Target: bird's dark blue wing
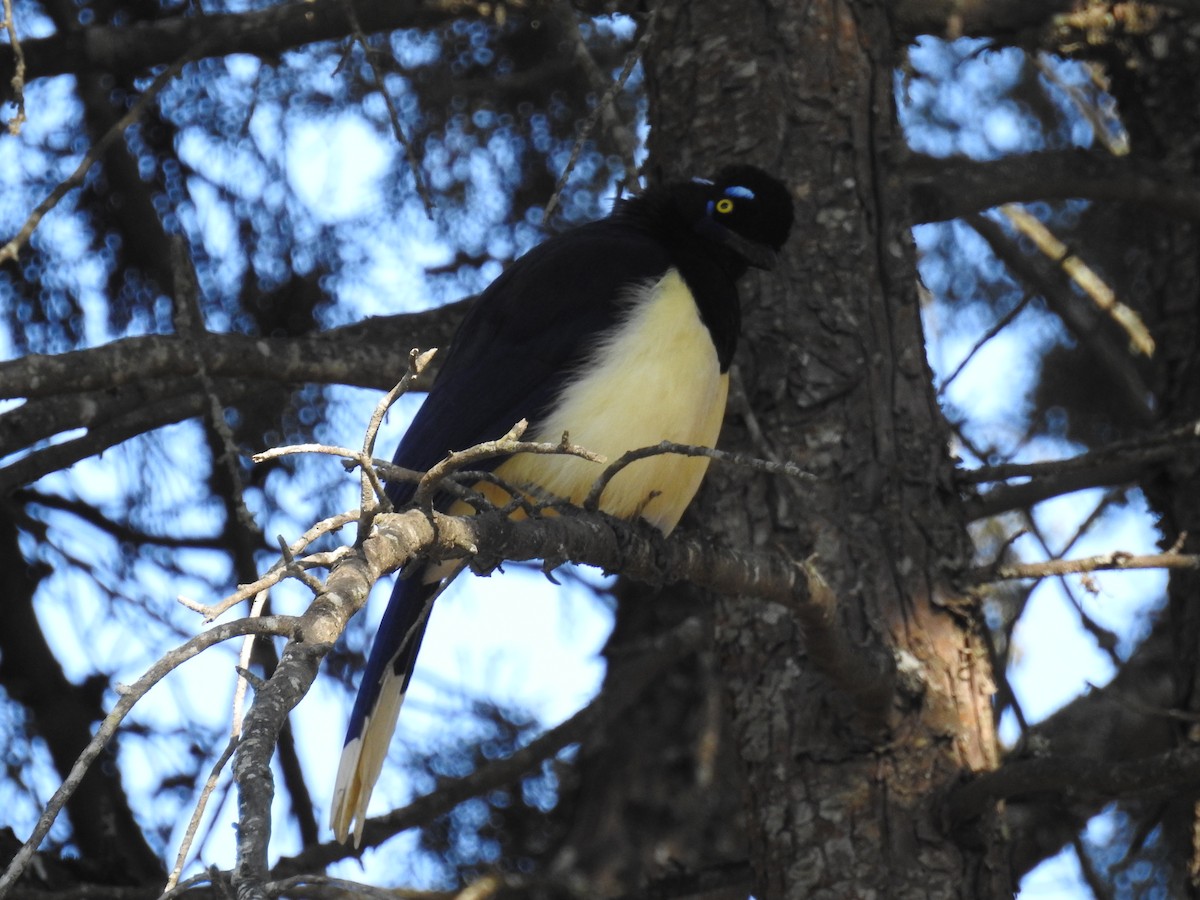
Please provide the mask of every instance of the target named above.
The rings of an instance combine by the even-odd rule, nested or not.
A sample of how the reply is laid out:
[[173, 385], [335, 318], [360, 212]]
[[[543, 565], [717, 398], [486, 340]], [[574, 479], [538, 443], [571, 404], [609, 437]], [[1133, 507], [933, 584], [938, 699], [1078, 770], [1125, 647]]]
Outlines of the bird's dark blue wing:
[[[622, 298], [630, 286], [661, 277], [672, 264], [666, 249], [639, 230], [610, 220], [600, 220], [544, 242], [512, 265], [480, 295], [455, 337], [435, 383], [395, 454], [395, 464], [422, 472], [453, 451], [501, 437], [521, 419], [530, 420], [531, 432], [569, 375], [622, 312]], [[391, 492], [394, 501], [401, 505], [412, 495], [413, 485], [395, 485]]]
[[[451, 452], [503, 436], [519, 420], [528, 419], [535, 433], [538, 419], [554, 401], [565, 380], [622, 313], [623, 300], [631, 286], [661, 278], [673, 263], [666, 249], [638, 229], [603, 219], [547, 241], [514, 263], [482, 293], [460, 327], [433, 387], [394, 455], [396, 465], [419, 471], [426, 470]], [[332, 825], [341, 840], [352, 830], [359, 841], [366, 805], [389, 745], [401, 700], [410, 680], [425, 627], [426, 606], [435, 588], [419, 569], [396, 583], [370, 653], [349, 722], [345, 746], [335, 788]], [[413, 484], [392, 482], [388, 490], [393, 502], [400, 506], [412, 496]]]

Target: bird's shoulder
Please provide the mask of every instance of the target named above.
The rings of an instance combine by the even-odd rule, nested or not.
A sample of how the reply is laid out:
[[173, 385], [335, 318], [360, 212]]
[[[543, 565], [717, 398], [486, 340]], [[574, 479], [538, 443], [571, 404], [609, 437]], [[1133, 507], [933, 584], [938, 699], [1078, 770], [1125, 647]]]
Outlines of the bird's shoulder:
[[544, 241], [512, 264], [484, 291], [475, 307], [475, 317], [501, 321], [513, 316], [518, 326], [540, 327], [579, 313], [581, 307], [616, 305], [630, 286], [661, 276], [676, 263], [667, 245], [649, 231], [609, 217], [583, 225]]
[[[521, 418], [536, 421], [568, 377], [593, 349], [600, 337], [619, 322], [634, 287], [660, 278], [675, 264], [667, 247], [650, 234], [622, 222], [604, 219], [578, 227], [541, 243], [508, 267], [476, 300], [454, 338], [431, 391], [397, 451], [396, 463], [410, 468], [425, 469], [448, 451], [500, 436]], [[397, 490], [399, 500], [407, 491]]]

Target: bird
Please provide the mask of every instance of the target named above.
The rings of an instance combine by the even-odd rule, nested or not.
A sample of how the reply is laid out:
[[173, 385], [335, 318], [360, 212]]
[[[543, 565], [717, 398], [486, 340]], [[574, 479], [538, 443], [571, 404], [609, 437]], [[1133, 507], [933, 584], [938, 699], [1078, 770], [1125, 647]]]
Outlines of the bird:
[[[784, 183], [756, 166], [732, 163], [711, 177], [662, 183], [616, 202], [609, 216], [571, 229], [539, 244], [509, 266], [477, 298], [456, 333], [434, 382], [398, 447], [393, 463], [409, 470], [426, 471], [449, 453], [504, 436], [519, 420], [527, 420], [526, 440], [557, 442], [568, 432], [571, 441], [613, 461], [627, 451], [668, 441], [715, 447], [726, 406], [730, 367], [739, 337], [741, 312], [738, 283], [750, 268], [772, 269], [791, 230], [794, 214], [791, 196]], [[447, 569], [418, 562], [418, 570], [398, 579], [374, 640], [351, 714], [335, 783], [330, 822], [337, 839], [360, 845], [370, 796], [381, 771], [417, 657], [432, 599]], [[626, 520], [641, 519], [669, 535], [698, 490], [709, 463], [708, 458], [655, 455], [630, 464], [608, 483], [598, 508]], [[580, 504], [604, 466], [573, 456], [518, 453], [494, 463], [493, 481], [476, 486], [496, 500], [495, 480], [523, 491]], [[387, 493], [398, 509], [413, 497], [412, 483], [390, 482]], [[460, 501], [442, 497], [439, 507], [457, 513], [472, 511]]]

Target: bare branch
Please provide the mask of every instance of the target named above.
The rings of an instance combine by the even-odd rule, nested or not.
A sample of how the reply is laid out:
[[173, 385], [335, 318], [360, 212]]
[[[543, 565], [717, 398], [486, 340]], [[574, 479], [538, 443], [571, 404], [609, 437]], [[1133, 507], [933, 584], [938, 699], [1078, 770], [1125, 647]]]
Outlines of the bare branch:
[[307, 693], [315, 677], [320, 660], [330, 648], [331, 644], [292, 638], [285, 647], [276, 670], [263, 686], [256, 690], [254, 702], [247, 714], [233, 768], [234, 778], [238, 788], [237, 862], [231, 880], [239, 900], [267, 900], [267, 854], [271, 833], [271, 807], [274, 796], [274, 779], [270, 764], [290, 712]]
[[571, 36], [575, 58], [587, 74], [593, 86], [601, 96], [588, 118], [580, 129], [566, 165], [556, 184], [543, 212], [542, 223], [547, 223], [573, 170], [585, 143], [601, 117], [605, 119], [608, 129], [618, 145], [621, 157], [626, 162], [625, 183], [633, 183], [635, 174], [632, 165], [636, 149], [636, 141], [629, 128], [616, 114], [614, 100], [627, 82], [637, 62], [642, 58], [653, 36], [657, 13], [657, 8], [651, 10], [639, 39], [627, 56], [623, 67], [616, 80], [609, 85], [597, 66], [582, 37], [574, 10], [563, 0], [553, 3], [555, 12], [563, 22], [566, 33]]
[[1066, 459], [1034, 463], [1008, 463], [986, 466], [958, 472], [956, 477], [964, 484], [976, 484], [1022, 478], [1036, 478], [1088, 470], [1107, 463], [1124, 462], [1141, 466], [1163, 461], [1177, 455], [1186, 445], [1200, 443], [1200, 422], [1191, 422], [1178, 427], [1112, 443], [1084, 454]]
[[0, 264], [17, 260], [20, 251], [46, 214], [52, 209], [72, 190], [82, 185], [88, 171], [124, 133], [127, 128], [136, 123], [162, 90], [181, 72], [184, 65], [194, 57], [190, 50], [183, 55], [157, 76], [125, 115], [120, 118], [101, 138], [92, 145], [73, 173], [58, 185], [33, 211], [17, 234], [0, 249]]
[[705, 457], [719, 462], [747, 468], [759, 472], [796, 478], [814, 478], [812, 474], [792, 463], [766, 460], [707, 447], [684, 444], [668, 441], [663, 441], [658, 444], [629, 451], [608, 466], [595, 481], [582, 505], [584, 509], [596, 510], [604, 491], [613, 478], [623, 469], [635, 461], [663, 454], [674, 454], [692, 457]]
[[539, 442], [527, 442], [519, 440], [529, 423], [522, 419], [501, 439], [481, 443], [462, 451], [454, 451], [434, 466], [421, 478], [412, 500], [414, 505], [424, 505], [439, 490], [448, 477], [476, 463], [497, 457], [521, 453], [549, 455], [569, 455], [599, 463], [606, 462], [605, 458], [580, 446], [571, 444], [566, 432], [559, 443]]
[[1129, 336], [1131, 347], [1148, 357], [1154, 354], [1155, 342], [1138, 314], [1131, 308], [1118, 300], [1112, 288], [1089, 266], [1054, 235], [1041, 221], [1017, 204], [1005, 204], [999, 210], [1019, 232], [1029, 238], [1046, 257], [1059, 267]]
[[120, 699], [101, 724], [92, 740], [79, 757], [68, 776], [55, 792], [29, 838], [14, 857], [0, 879], [0, 900], [7, 895], [31, 860], [61, 810], [91, 765], [112, 738], [120, 724], [139, 700], [171, 671], [208, 648], [231, 638], [247, 634], [290, 634], [298, 620], [288, 616], [273, 616], [253, 619], [243, 619], [213, 627], [166, 654], [150, 667], [138, 681], [122, 690]]
[[1045, 793], [1068, 797], [1081, 796], [1103, 798], [1107, 801], [1161, 787], [1191, 791], [1200, 789], [1200, 747], [1189, 745], [1154, 756], [1118, 762], [1102, 761], [1074, 756], [1036, 758], [1010, 761], [997, 770], [985, 773], [952, 792], [947, 799], [946, 811], [951, 823], [959, 824], [982, 815], [997, 801]]
[[422, 373], [437, 353], [436, 348], [420, 352], [415, 348], [410, 351], [408, 370], [402, 378], [377, 404], [370, 419], [364, 436], [363, 447], [359, 463], [361, 470], [360, 505], [362, 515], [359, 525], [361, 535], [369, 532], [373, 516], [376, 510], [391, 511], [391, 503], [375, 468], [371, 463], [378, 431], [387, 412], [400, 396], [406, 393], [414, 382]]
[[[255, 639], [254, 635], [246, 635], [243, 642], [236, 668], [237, 676], [232, 708], [231, 727], [230, 731], [232, 740], [240, 737], [243, 721], [243, 705], [247, 689], [252, 679], [249, 669]], [[253, 619], [260, 617], [269, 595], [264, 589], [257, 594], [247, 617]]]
[[33, 398], [109, 389], [156, 378], [195, 375], [202, 359], [212, 377], [260, 380], [278, 383], [334, 383], [385, 389], [395, 385], [395, 372], [400, 366], [394, 347], [363, 342], [353, 333], [334, 332], [302, 338], [259, 338], [241, 335], [208, 333], [191, 342], [176, 335], [154, 335], [125, 338], [107, 345], [50, 356], [32, 355], [0, 363], [0, 398]]
[[1162, 463], [1178, 456], [1180, 452], [1200, 442], [1200, 423], [1192, 422], [1175, 428], [1117, 442], [1071, 458], [1034, 463], [1009, 463], [959, 471], [956, 476], [960, 483], [969, 485], [1029, 478], [1027, 483], [999, 486], [971, 497], [966, 505], [969, 518], [977, 519], [1014, 509], [1027, 508], [1045, 499], [1085, 488], [1117, 485], [1133, 481], [1145, 472], [1147, 467]]
[[17, 108], [16, 114], [7, 124], [7, 129], [10, 135], [18, 135], [26, 118], [24, 99], [24, 91], [26, 72], [25, 55], [16, 31], [12, 0], [3, 0], [3, 25], [7, 34], [14, 62], [13, 75], [10, 82], [14, 102]]
[[349, 548], [339, 548], [329, 554], [311, 554], [297, 560], [295, 556], [320, 537], [338, 530], [359, 518], [359, 510], [352, 510], [324, 519], [312, 527], [288, 547], [293, 558], [290, 563], [281, 557], [264, 575], [251, 584], [239, 586], [238, 590], [209, 607], [186, 602], [189, 607], [203, 614], [207, 623], [212, 621], [237, 604], [257, 595], [287, 577], [296, 566], [307, 568], [329, 568], [349, 552]]
[[224, 749], [212, 768], [199, 797], [178, 851], [175, 864], [164, 887], [164, 892], [169, 892], [177, 886], [209, 798], [215, 789], [220, 773], [232, 757], [237, 745], [237, 735], [231, 736]]
[[1085, 150], [1063, 150], [1009, 156], [984, 162], [961, 157], [937, 158], [914, 153], [903, 166], [902, 175], [909, 188], [915, 223], [952, 220], [1009, 203], [1048, 200], [1083, 199], [1143, 205], [1185, 219], [1200, 220], [1200, 179], [1183, 177], [1153, 162], [1132, 157], [1117, 157]]
[[1033, 298], [1031, 294], [1025, 293], [1020, 302], [995, 322], [974, 344], [951, 373], [944, 379], [937, 389], [938, 396], [942, 398], [948, 388], [962, 372], [981, 349], [1012, 323], [1028, 306]]
[[968, 570], [963, 576], [966, 582], [976, 584], [999, 581], [1031, 578], [1040, 579], [1048, 577], [1103, 571], [1146, 569], [1176, 569], [1187, 570], [1200, 568], [1200, 556], [1177, 553], [1137, 555], [1121, 551], [1114, 551], [1109, 553], [1085, 558], [1071, 559], [1060, 559], [1029, 563], [1012, 563]]

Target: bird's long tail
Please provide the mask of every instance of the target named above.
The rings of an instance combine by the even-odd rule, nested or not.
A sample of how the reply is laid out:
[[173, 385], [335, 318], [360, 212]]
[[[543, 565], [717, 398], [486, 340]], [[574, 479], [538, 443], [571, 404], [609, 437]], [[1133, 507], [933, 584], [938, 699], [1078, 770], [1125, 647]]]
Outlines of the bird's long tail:
[[397, 580], [369, 656], [351, 715], [335, 783], [330, 824], [338, 840], [344, 842], [353, 828], [355, 847], [360, 846], [368, 802], [383, 765], [407, 688], [413, 672], [432, 602], [439, 590], [437, 579], [428, 584], [424, 572], [418, 572], [412, 577]]

